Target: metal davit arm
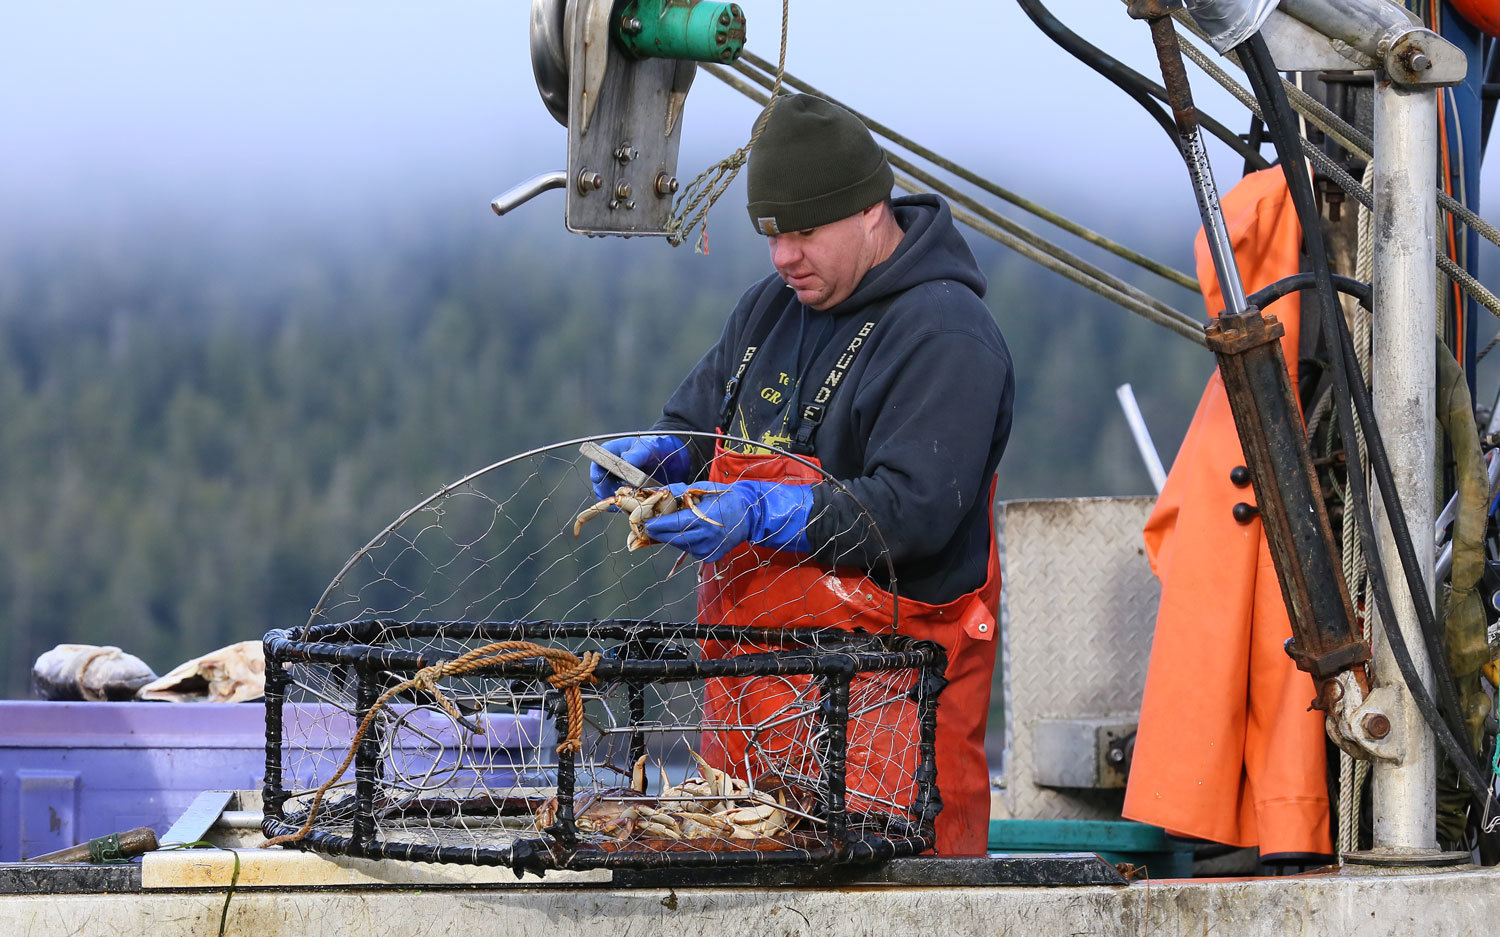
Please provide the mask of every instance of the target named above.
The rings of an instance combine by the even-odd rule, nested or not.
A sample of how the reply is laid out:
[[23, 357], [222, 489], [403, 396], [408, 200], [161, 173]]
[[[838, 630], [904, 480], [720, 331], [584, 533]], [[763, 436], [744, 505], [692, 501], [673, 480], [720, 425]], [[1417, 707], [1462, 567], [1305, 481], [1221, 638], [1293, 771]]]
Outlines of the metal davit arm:
[[[1362, 699], [1366, 687], [1361, 666], [1370, 652], [1360, 638], [1333, 537], [1280, 344], [1283, 326], [1247, 303], [1197, 119], [1169, 10], [1156, 0], [1138, 0], [1129, 4], [1131, 15], [1149, 21], [1178, 130], [1180, 148], [1191, 178], [1226, 308], [1224, 314], [1208, 326], [1205, 337], [1216, 356], [1254, 488], [1264, 528], [1295, 637], [1288, 650], [1299, 668], [1310, 673], [1317, 685], [1316, 707], [1331, 713], [1350, 693]], [[1353, 686], [1337, 677], [1353, 670]]]

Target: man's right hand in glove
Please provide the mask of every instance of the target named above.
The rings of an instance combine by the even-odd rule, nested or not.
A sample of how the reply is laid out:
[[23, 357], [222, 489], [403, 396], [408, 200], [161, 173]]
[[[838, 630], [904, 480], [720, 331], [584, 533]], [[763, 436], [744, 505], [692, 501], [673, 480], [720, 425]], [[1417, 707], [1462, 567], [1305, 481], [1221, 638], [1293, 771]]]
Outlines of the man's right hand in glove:
[[[684, 441], [674, 435], [643, 435], [609, 440], [601, 443], [601, 447], [640, 469], [659, 483], [664, 485], [688, 481], [692, 460], [691, 455]], [[600, 465], [594, 464], [590, 466], [590, 477], [595, 495], [601, 500], [612, 496], [624, 482], [607, 472]]]

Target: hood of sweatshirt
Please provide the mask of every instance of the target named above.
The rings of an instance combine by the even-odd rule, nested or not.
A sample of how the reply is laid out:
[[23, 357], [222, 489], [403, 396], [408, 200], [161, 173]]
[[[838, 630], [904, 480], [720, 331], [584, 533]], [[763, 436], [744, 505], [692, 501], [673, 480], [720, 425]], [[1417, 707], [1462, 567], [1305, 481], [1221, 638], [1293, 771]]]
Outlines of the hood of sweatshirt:
[[823, 312], [827, 314], [839, 315], [852, 312], [923, 283], [938, 280], [952, 281], [965, 285], [982, 298], [986, 292], [987, 282], [966, 242], [954, 224], [947, 203], [932, 194], [893, 198], [892, 205], [897, 222], [904, 231], [904, 237], [891, 257], [869, 270], [848, 298]]

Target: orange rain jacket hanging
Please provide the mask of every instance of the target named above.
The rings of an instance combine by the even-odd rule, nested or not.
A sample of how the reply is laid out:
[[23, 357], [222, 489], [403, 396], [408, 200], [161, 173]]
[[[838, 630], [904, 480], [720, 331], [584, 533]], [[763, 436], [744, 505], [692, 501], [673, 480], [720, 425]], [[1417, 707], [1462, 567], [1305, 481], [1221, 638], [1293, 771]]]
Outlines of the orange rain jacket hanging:
[[[1237, 501], [1255, 503], [1252, 489], [1236, 487], [1228, 476], [1244, 460], [1221, 379], [1216, 371], [1210, 380], [1144, 533], [1146, 552], [1163, 588], [1123, 815], [1183, 835], [1239, 846], [1258, 846], [1262, 856], [1331, 853], [1322, 715], [1307, 708], [1315, 693], [1309, 675], [1298, 671], [1282, 647], [1292, 631], [1259, 520], [1238, 524], [1230, 512]], [[1223, 198], [1223, 209], [1247, 294], [1299, 270], [1300, 229], [1280, 168], [1250, 174]], [[1284, 324], [1283, 352], [1296, 387], [1300, 304], [1295, 292], [1266, 309]], [[1215, 315], [1224, 306], [1202, 231], [1195, 244], [1196, 265], [1208, 309]]]

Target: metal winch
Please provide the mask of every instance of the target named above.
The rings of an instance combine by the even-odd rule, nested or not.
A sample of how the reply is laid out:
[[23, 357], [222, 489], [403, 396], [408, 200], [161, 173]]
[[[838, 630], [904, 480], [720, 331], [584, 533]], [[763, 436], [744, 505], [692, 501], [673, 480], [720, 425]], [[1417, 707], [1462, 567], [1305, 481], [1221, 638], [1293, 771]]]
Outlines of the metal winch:
[[619, 6], [610, 0], [533, 0], [529, 46], [538, 90], [549, 112], [568, 129], [567, 169], [534, 176], [493, 200], [492, 209], [501, 216], [541, 193], [557, 187], [566, 190], [565, 225], [570, 232], [592, 235], [667, 235], [677, 189], [677, 163], [683, 106], [700, 62], [732, 63], [745, 44], [746, 19], [738, 4], [703, 0], [632, 0]]

